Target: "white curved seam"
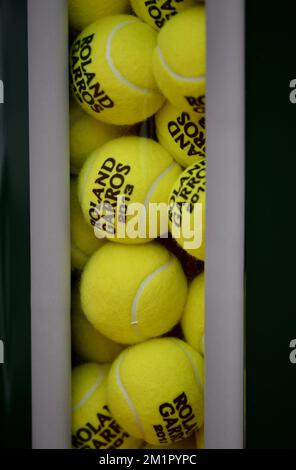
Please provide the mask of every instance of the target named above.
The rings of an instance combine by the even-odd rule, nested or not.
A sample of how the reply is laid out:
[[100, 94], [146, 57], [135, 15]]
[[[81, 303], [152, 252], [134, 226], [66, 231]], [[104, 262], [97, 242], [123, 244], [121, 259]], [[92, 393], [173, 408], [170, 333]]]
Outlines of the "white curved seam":
[[128, 80], [120, 73], [116, 67], [112, 58], [112, 42], [117, 32], [124, 27], [129, 24], [136, 23], [139, 21], [135, 20], [130, 20], [121, 23], [114, 27], [108, 37], [106, 47], [106, 59], [110, 68], [119, 81], [123, 82], [127, 86], [134, 90], [143, 94], [147, 94], [154, 91], [147, 88], [141, 87], [133, 83]]
[[103, 371], [101, 370], [100, 369], [98, 377], [95, 383], [91, 388], [85, 395], [78, 404], [73, 407], [72, 410], [74, 412], [81, 408], [94, 393], [101, 384], [103, 379]]
[[140, 298], [144, 290], [148, 283], [152, 280], [159, 274], [165, 270], [172, 264], [173, 260], [172, 257], [168, 262], [163, 265], [149, 275], [142, 281], [133, 301], [132, 307], [131, 324], [133, 326], [137, 326], [138, 324], [137, 312], [138, 304]]
[[158, 54], [163, 67], [167, 70], [167, 72], [171, 75], [177, 80], [186, 82], [191, 83], [198, 83], [204, 80], [205, 80], [205, 76], [199, 76], [189, 77], [179, 74], [173, 70], [172, 69], [166, 61], [162, 52], [162, 51], [158, 45], [157, 50]]
[[190, 362], [191, 365], [193, 369], [195, 378], [197, 383], [201, 390], [203, 389], [201, 381], [198, 370], [195, 364], [190, 355], [186, 350], [179, 342], [175, 342], [185, 354]]
[[139, 417], [133, 403], [130, 398], [122, 382], [120, 374], [120, 368], [122, 363], [125, 356], [123, 353], [121, 360], [120, 360], [116, 369], [116, 376], [119, 388], [120, 388], [123, 395], [133, 415], [140, 432], [144, 441], [144, 431]]
[[165, 178], [167, 175], [177, 164], [173, 162], [168, 168], [167, 168], [156, 178], [148, 191], [148, 192], [144, 201], [144, 204], [146, 210], [147, 208], [149, 203], [152, 197], [152, 196], [161, 180]]
[[90, 161], [89, 166], [84, 176], [82, 186], [82, 190], [80, 194], [79, 193], [79, 198], [80, 204], [83, 204], [83, 200], [84, 200], [86, 184], [90, 174], [93, 168], [95, 161], [96, 157], [96, 153], [94, 153], [93, 156]]

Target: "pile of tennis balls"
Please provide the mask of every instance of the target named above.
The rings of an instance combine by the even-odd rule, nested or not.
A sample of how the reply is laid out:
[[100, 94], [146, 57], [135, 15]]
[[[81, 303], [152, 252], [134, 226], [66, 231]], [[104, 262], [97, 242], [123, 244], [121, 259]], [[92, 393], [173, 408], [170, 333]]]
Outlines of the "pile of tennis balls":
[[[73, 357], [72, 388], [72, 446], [78, 449], [203, 448], [204, 402], [204, 298], [206, 146], [205, 110], [206, 36], [205, 6], [200, 0], [68, 0], [70, 28], [70, 81], [71, 91], [70, 114], [72, 305], [72, 335]], [[202, 243], [198, 248], [188, 249], [183, 236], [175, 236], [184, 216], [180, 204], [185, 204], [189, 221], [196, 203], [201, 207]], [[140, 202], [145, 209], [152, 203], [165, 204], [166, 210], [158, 214], [153, 228], [147, 213], [143, 215], [143, 229], [134, 236], [127, 230], [128, 222], [132, 221], [133, 207]]]

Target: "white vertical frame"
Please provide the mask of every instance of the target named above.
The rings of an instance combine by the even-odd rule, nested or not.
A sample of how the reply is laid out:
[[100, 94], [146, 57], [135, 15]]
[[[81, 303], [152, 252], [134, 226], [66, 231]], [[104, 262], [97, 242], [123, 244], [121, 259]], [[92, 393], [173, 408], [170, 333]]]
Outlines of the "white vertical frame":
[[245, 19], [244, 0], [207, 0], [207, 178], [207, 231], [206, 294], [206, 407], [205, 444], [207, 449], [234, 449], [243, 447], [244, 413], [244, 386], [243, 382], [244, 360], [244, 162], [245, 144], [244, 139], [245, 91], [244, 70], [245, 52], [244, 23]]
[[[67, 0], [28, 0], [29, 80], [31, 210], [32, 340], [32, 383], [33, 447], [37, 449], [70, 448], [70, 282], [69, 190], [68, 131]], [[208, 167], [207, 190], [207, 252], [206, 275], [207, 282], [206, 363], [206, 417], [205, 434], [206, 448], [243, 448], [243, 365], [244, 337], [243, 333], [244, 249], [244, 0], [207, 0], [208, 39], [207, 44], [207, 156]]]
[[67, 0], [28, 0], [29, 97], [30, 135], [31, 240], [32, 366], [32, 395], [33, 449], [61, 449], [70, 447], [70, 375], [71, 371], [70, 352], [70, 245], [69, 222], [69, 156], [68, 133], [68, 54]]

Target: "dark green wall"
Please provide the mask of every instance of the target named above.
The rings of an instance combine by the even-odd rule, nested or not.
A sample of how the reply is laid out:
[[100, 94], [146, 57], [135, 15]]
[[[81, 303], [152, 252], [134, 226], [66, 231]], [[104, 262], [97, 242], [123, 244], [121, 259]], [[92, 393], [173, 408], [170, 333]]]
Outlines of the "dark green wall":
[[0, 208], [1, 214], [0, 225], [0, 339], [4, 341], [5, 353], [5, 364], [0, 366], [0, 448], [31, 448], [31, 359], [30, 350], [31, 346], [30, 333], [30, 261], [29, 162], [28, 121], [28, 80], [27, 57], [27, 2], [23, 0], [0, 0], [0, 79], [4, 81], [5, 91], [5, 103], [0, 105]]
[[246, 218], [246, 359], [247, 363], [246, 400], [246, 442], [248, 448], [296, 448], [295, 428], [296, 420], [296, 367], [289, 362], [289, 343], [296, 335], [296, 238], [295, 227], [296, 185], [296, 106], [289, 102], [289, 83], [296, 75], [296, 2], [285, 0], [281, 2], [262, 0], [247, 0], [247, 26], [246, 97], [247, 115], [246, 138], [247, 151], [246, 158], [246, 185], [247, 195]]
[[[296, 335], [295, 265], [296, 259], [294, 220], [296, 160], [296, 106], [289, 102], [289, 82], [296, 77], [295, 38], [296, 2], [285, 0], [281, 2], [262, 0], [247, 0], [246, 104], [247, 108], [246, 142], [246, 312], [246, 445], [250, 448], [295, 448], [294, 424], [296, 416], [296, 367], [289, 362], [289, 343]], [[28, 99], [27, 64], [27, 5], [25, 0], [0, 0], [0, 78], [5, 84], [5, 104], [0, 106], [0, 208], [1, 212], [0, 241], [0, 338], [5, 343], [5, 364], [0, 366], [0, 448], [31, 448], [31, 374], [30, 335], [30, 250], [29, 205]]]

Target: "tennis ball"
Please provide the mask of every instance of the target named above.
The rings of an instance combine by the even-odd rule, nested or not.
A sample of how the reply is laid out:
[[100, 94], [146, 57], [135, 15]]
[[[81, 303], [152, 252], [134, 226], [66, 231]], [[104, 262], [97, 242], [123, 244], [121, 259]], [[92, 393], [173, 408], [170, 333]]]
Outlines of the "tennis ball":
[[81, 270], [84, 266], [90, 255], [104, 244], [106, 242], [95, 237], [95, 233], [93, 228], [89, 227], [84, 218], [78, 201], [77, 192], [77, 183], [76, 179], [71, 179], [70, 187], [71, 195], [71, 210], [70, 208], [71, 216], [71, 258], [72, 268]]
[[157, 135], [159, 142], [174, 158], [178, 163], [184, 167], [188, 167], [195, 162], [201, 157], [205, 157], [206, 143], [205, 120], [205, 115], [198, 115], [193, 112], [179, 110], [168, 102], [157, 114], [155, 118]]
[[70, 128], [75, 122], [75, 121], [79, 119], [85, 114], [82, 108], [78, 104], [72, 97], [70, 97], [69, 108], [69, 114]]
[[159, 336], [171, 330], [180, 321], [187, 295], [187, 281], [178, 260], [165, 248], [155, 242], [145, 245], [132, 245], [128, 247], [120, 244], [107, 244], [95, 253], [88, 262], [82, 276], [81, 283], [81, 302], [82, 308], [91, 324], [104, 335], [117, 342], [124, 344], [131, 344], [138, 343], [153, 337]]
[[196, 112], [205, 112], [205, 85], [206, 63], [205, 47], [206, 41], [206, 32], [205, 9], [202, 4], [194, 8], [191, 8], [177, 15], [173, 18], [160, 30], [154, 55], [154, 74], [159, 87], [168, 100], [177, 107], [182, 110], [190, 110]]
[[[137, 244], [146, 242], [168, 232], [167, 203], [171, 188], [181, 172], [181, 168], [161, 145], [148, 138], [131, 136], [116, 139], [106, 144], [92, 154], [85, 164], [79, 177], [79, 199], [85, 217], [91, 226], [95, 227], [97, 236], [103, 237], [126, 244], [131, 243]], [[157, 216], [154, 211], [155, 204], [163, 204]]]
[[141, 442], [131, 436], [119, 426], [110, 413], [107, 403], [107, 381], [110, 368], [110, 365], [100, 365], [91, 363], [75, 367], [72, 373], [72, 444], [75, 449], [131, 449], [140, 447]]
[[164, 26], [166, 22], [172, 18], [175, 15], [187, 9], [196, 5], [197, 0], [131, 0], [131, 5], [136, 15], [143, 19], [144, 21], [155, 29], [158, 30]]
[[72, 329], [72, 345], [74, 350], [79, 357], [85, 361], [89, 362], [104, 363], [112, 362], [119, 354], [123, 350], [123, 346], [114, 342], [97, 331], [88, 321], [82, 310], [80, 300], [80, 291], [77, 285], [72, 290], [72, 317], [71, 321]]
[[83, 313], [77, 313], [72, 316], [72, 344], [75, 351], [81, 359], [92, 362], [101, 363], [105, 363], [112, 362], [124, 348], [123, 346], [118, 344], [107, 338], [97, 331], [89, 322]]
[[192, 436], [188, 438], [174, 443], [168, 444], [164, 446], [159, 446], [151, 444], [146, 444], [144, 448], [147, 449], [164, 449], [162, 450], [169, 449], [196, 449], [196, 444], [194, 436]]
[[70, 60], [70, 67], [72, 91], [76, 99], [87, 112], [97, 119], [111, 124], [124, 125], [134, 124], [148, 118], [158, 111], [164, 102], [164, 98], [158, 89], [152, 70], [153, 54], [156, 45], [157, 33], [150, 27], [132, 15], [117, 15], [104, 18], [89, 26], [76, 38], [71, 49]]
[[189, 344], [201, 354], [204, 355], [204, 327], [205, 305], [205, 277], [203, 272], [193, 280], [190, 286], [187, 300], [181, 322], [183, 333], [186, 340]]
[[68, 0], [68, 9], [70, 26], [74, 29], [80, 31], [90, 24], [94, 22], [100, 18], [104, 16], [118, 14], [127, 12], [129, 8], [129, 4], [128, 0], [82, 0]]
[[175, 184], [170, 195], [169, 206], [169, 225], [173, 236], [180, 246], [193, 256], [201, 261], [205, 261], [205, 244], [206, 222], [206, 160], [201, 157], [198, 161], [186, 169], [181, 175]]
[[115, 126], [103, 123], [96, 120], [92, 117], [85, 113], [79, 105], [75, 103], [70, 106], [70, 151], [71, 173], [76, 175], [80, 171], [88, 156], [95, 150], [100, 147], [105, 143], [128, 132], [128, 129], [119, 126]]
[[204, 431], [204, 427], [202, 427], [198, 432], [197, 430], [196, 437], [196, 441], [197, 449], [205, 449]]
[[203, 425], [204, 413], [203, 387], [204, 383], [203, 359], [195, 350], [182, 341], [174, 338], [158, 338], [129, 348], [121, 353], [112, 366], [108, 381], [108, 401], [112, 414], [119, 423], [130, 434], [151, 444], [165, 445], [179, 441], [191, 436]]

